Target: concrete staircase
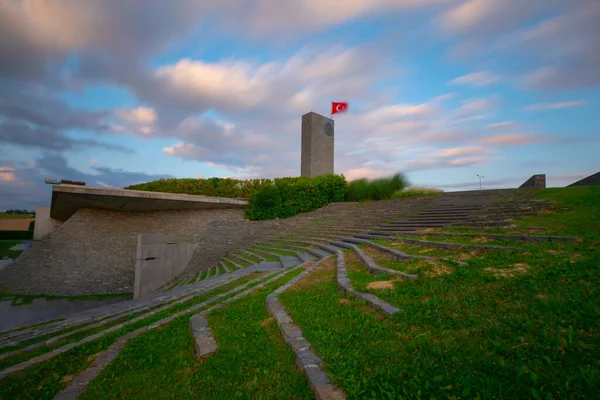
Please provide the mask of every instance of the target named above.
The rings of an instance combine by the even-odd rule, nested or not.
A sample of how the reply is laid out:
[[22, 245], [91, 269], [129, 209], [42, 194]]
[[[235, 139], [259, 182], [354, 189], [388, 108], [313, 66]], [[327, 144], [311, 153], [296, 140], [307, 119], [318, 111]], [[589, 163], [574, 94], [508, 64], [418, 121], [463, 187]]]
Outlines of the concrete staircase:
[[[301, 269], [304, 277], [327, 259], [336, 258], [336, 283], [342, 292], [365, 302], [378, 312], [389, 316], [401, 310], [374, 295], [357, 291], [348, 276], [346, 265], [349, 259], [356, 259], [372, 274], [397, 275], [410, 281], [424, 278], [404, 270], [407, 261], [443, 262], [461, 266], [466, 263], [456, 257], [457, 251], [468, 248], [474, 251], [521, 251], [519, 247], [433, 240], [415, 237], [469, 237], [467, 233], [461, 233], [459, 229], [489, 227], [498, 224], [497, 229], [506, 229], [511, 235], [494, 234], [494, 238], [505, 236], [511, 242], [531, 236], [512, 232], [510, 228], [518, 217], [542, 213], [551, 207], [535, 199], [535, 193], [521, 194], [510, 190], [449, 193], [415, 199], [374, 202], [333, 204], [320, 210], [285, 220], [286, 230], [271, 238], [260, 238], [227, 254], [215, 264], [186, 274], [160, 291], [145, 297], [75, 314], [64, 320], [36, 327], [0, 332], [0, 379], [51, 359], [72, 349], [110, 334], [119, 336], [110, 347], [104, 350], [88, 369], [73, 381], [58, 398], [75, 398], [114, 357], [126, 346], [128, 341], [142, 332], [169, 324], [174, 318], [189, 315], [197, 356], [209, 356], [214, 353], [216, 344], [204, 317], [213, 309], [224, 307], [235, 299], [240, 298], [296, 269]], [[299, 278], [295, 278], [269, 295], [266, 306], [277, 321], [284, 339], [297, 354], [299, 367], [306, 372], [312, 388], [316, 393], [324, 387], [344, 399], [342, 388], [334, 388], [314, 352], [309, 358], [306, 352], [310, 345], [276, 298]], [[444, 249], [448, 254], [432, 256], [402, 249], [398, 243], [425, 248]], [[200, 302], [198, 297], [225, 286], [234, 287]], [[574, 240], [574, 238], [555, 238], [547, 236], [535, 236], [536, 240]], [[387, 257], [394, 259], [392, 267], [381, 262]], [[127, 332], [135, 323], [144, 325]], [[76, 333], [78, 338], [74, 341], [69, 340]]]

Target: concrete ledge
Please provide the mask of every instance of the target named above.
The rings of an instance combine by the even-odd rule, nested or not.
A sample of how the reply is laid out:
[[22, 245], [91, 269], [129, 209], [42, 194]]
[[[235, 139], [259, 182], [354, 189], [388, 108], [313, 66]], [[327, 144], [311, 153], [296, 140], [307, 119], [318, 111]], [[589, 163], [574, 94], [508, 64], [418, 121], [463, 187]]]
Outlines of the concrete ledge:
[[161, 287], [175, 278], [185, 270], [198, 244], [196, 243], [182, 243], [176, 244], [167, 242], [166, 236], [161, 234], [146, 234], [142, 233], [138, 235], [137, 254], [135, 268], [134, 299], [152, 292]]
[[80, 208], [102, 209], [126, 212], [161, 211], [172, 210], [226, 208], [244, 208], [247, 204], [247, 200], [207, 196], [130, 190], [109, 188], [77, 186], [73, 185], [61, 185], [52, 187], [52, 199], [50, 217], [63, 221], [69, 218]]
[[526, 188], [546, 188], [546, 175], [544, 174], [536, 174], [531, 177], [519, 187], [519, 189]]

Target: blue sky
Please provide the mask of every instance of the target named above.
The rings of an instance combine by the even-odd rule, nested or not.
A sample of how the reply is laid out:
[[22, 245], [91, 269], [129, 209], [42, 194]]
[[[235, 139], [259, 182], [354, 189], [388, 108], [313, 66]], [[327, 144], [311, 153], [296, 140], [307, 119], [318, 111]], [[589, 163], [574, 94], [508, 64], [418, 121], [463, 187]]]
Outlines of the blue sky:
[[6, 39], [0, 45], [0, 209], [49, 204], [49, 188], [42, 183], [45, 176], [85, 180], [88, 185], [119, 187], [163, 177], [197, 177], [228, 176], [241, 178], [295, 176], [300, 172], [300, 116], [310, 110], [327, 115], [331, 101], [349, 101], [349, 111], [336, 117], [335, 171], [353, 179], [405, 172], [413, 185], [458, 190], [478, 189], [477, 173], [484, 176], [484, 188], [515, 187], [534, 174], [547, 173], [548, 186], [564, 186], [599, 170], [600, 47], [600, 3], [593, 0], [423, 0], [269, 1], [229, 0], [122, 1], [62, 0], [56, 2], [0, 0], [0, 35]]

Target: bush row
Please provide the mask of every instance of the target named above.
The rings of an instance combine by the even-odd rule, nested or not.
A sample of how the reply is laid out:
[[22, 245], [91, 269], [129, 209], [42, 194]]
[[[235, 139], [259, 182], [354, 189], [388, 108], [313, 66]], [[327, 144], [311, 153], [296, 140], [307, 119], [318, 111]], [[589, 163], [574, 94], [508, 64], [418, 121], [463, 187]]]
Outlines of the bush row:
[[251, 198], [255, 191], [268, 184], [272, 184], [272, 180], [268, 179], [262, 179], [240, 180], [228, 178], [217, 178], [195, 179], [191, 178], [179, 179], [171, 178], [173, 179], [162, 179], [146, 183], [128, 186], [124, 189], [135, 190], [176, 193], [212, 196], [232, 198], [242, 198], [247, 199]]
[[408, 180], [401, 174], [397, 174], [392, 177], [372, 180], [362, 179], [347, 184], [344, 175], [331, 174], [315, 177], [292, 177], [269, 179], [240, 180], [228, 178], [188, 179], [164, 179], [126, 187], [125, 189], [213, 196], [232, 198], [243, 198], [249, 200], [249, 204], [245, 211], [247, 217], [252, 220], [263, 220], [289, 217], [299, 213], [311, 211], [326, 205], [331, 202], [348, 201], [381, 200], [393, 198], [394, 194], [408, 186]]
[[363, 179], [352, 181], [348, 186], [345, 198], [346, 201], [384, 200], [393, 198], [394, 194], [408, 186], [408, 181], [403, 174], [398, 173], [391, 177], [371, 180]]
[[347, 184], [343, 175], [330, 174], [311, 178], [307, 177], [281, 178], [274, 179], [273, 183], [268, 183], [255, 192], [246, 209], [246, 216], [252, 220], [263, 220], [279, 218], [287, 218], [302, 212], [312, 211], [329, 203], [343, 201], [347, 188]]

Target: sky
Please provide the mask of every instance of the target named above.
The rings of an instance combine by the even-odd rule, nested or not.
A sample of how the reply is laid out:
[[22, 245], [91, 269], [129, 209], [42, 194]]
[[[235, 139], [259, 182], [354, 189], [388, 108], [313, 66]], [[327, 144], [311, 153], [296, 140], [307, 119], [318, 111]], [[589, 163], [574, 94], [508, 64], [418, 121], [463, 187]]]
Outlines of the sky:
[[546, 174], [548, 187], [562, 187], [600, 170], [600, 0], [181, 0], [21, 0], [0, 0], [0, 209], [29, 208], [50, 203], [51, 186], [44, 184], [44, 177], [85, 181], [88, 186], [121, 187], [162, 178], [206, 177], [265, 178], [300, 175], [301, 115], [313, 111], [328, 116], [332, 101], [349, 101], [348, 112], [335, 116], [335, 173], [343, 173], [348, 180], [405, 173], [414, 186], [441, 188], [448, 191], [478, 189], [481, 174], [483, 188], [517, 187], [533, 174]]

